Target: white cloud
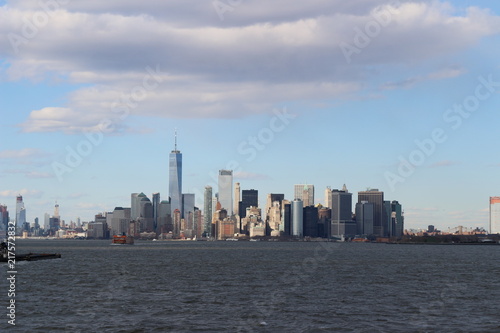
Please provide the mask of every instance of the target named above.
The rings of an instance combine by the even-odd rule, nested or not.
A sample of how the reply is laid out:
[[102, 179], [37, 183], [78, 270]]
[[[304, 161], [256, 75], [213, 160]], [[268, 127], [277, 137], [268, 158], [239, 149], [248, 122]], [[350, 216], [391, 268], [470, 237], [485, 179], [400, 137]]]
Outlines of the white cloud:
[[[238, 6], [221, 21], [210, 2], [176, 0], [165, 2], [147, 0], [140, 3], [133, 1], [72, 1], [47, 16], [47, 23], [18, 47], [17, 53], [7, 38], [0, 39], [0, 57], [6, 58], [10, 66], [1, 75], [12, 80], [63, 80], [87, 86], [69, 94], [67, 105], [48, 105], [33, 112], [21, 126], [25, 132], [54, 132], [76, 133], [85, 130], [96, 130], [103, 119], [117, 119], [112, 105], [123, 95], [130, 96], [136, 88], [144, 87], [147, 66], [161, 68], [160, 84], [146, 93], [136, 106], [128, 108], [129, 114], [166, 117], [231, 118], [266, 112], [285, 100], [289, 103], [364, 97], [362, 92], [368, 75], [381, 75], [377, 70], [369, 71], [365, 69], [384, 65], [417, 66], [428, 60], [448, 56], [473, 46], [483, 37], [500, 32], [500, 19], [487, 11], [472, 7], [459, 17], [451, 5], [436, 1], [407, 1], [398, 6], [387, 6], [388, 1], [376, 0], [341, 1], [313, 0], [301, 3], [282, 0], [270, 2], [259, 1], [245, 2]], [[35, 13], [44, 13], [37, 0], [9, 2], [9, 6], [0, 7], [0, 37], [13, 33], [23, 36], [23, 18], [32, 18]], [[390, 11], [390, 21], [348, 64], [340, 47], [341, 42], [353, 44], [357, 28], [362, 29], [375, 19], [375, 9]], [[428, 73], [387, 84], [386, 89], [411, 86], [421, 81], [455, 78], [466, 70], [459, 67], [445, 67]], [[116, 130], [125, 131], [126, 120], [120, 118]]]
[[25, 196], [27, 197], [40, 198], [42, 195], [44, 193], [38, 190], [21, 189], [19, 190], [6, 190], [0, 191], [0, 197], [7, 197], [14, 198], [19, 195]]

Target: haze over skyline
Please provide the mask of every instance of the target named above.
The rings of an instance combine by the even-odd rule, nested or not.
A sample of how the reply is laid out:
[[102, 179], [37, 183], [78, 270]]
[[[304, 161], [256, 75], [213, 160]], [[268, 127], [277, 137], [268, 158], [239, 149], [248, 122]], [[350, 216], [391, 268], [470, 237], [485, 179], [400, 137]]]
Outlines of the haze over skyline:
[[62, 219], [89, 221], [99, 212], [111, 211], [116, 206], [130, 207], [131, 192], [160, 193], [163, 200], [168, 198], [168, 155], [174, 148], [174, 128], [178, 133], [178, 148], [183, 156], [183, 193], [197, 193], [197, 205], [201, 210], [204, 186], [211, 185], [215, 193], [219, 169], [235, 169], [234, 179], [244, 189], [257, 189], [261, 205], [268, 193], [284, 193], [287, 199], [293, 199], [293, 184], [315, 184], [315, 203], [322, 203], [325, 186], [341, 189], [344, 183], [357, 201], [357, 192], [373, 187], [385, 192], [385, 200], [398, 200], [404, 207], [406, 228], [473, 226], [488, 228], [488, 198], [500, 195], [500, 156], [497, 149], [500, 70], [498, 62], [500, 35], [500, 4], [489, 1], [389, 1], [379, 0], [290, 2], [286, 1], [170, 1], [160, 4], [154, 1], [0, 1], [0, 113], [3, 125], [0, 131], [0, 203], [8, 206], [12, 217], [17, 194], [23, 195], [28, 222], [52, 212], [56, 200], [59, 204]]

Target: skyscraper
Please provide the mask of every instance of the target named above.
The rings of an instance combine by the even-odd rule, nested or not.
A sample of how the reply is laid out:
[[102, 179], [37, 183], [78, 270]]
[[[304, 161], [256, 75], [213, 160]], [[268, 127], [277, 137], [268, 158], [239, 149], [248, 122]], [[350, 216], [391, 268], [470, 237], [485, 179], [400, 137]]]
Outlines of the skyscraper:
[[247, 217], [246, 216], [246, 209], [252, 206], [254, 207], [258, 207], [258, 191], [253, 189], [249, 190], [243, 190], [241, 195], [242, 199], [239, 203], [239, 214], [241, 218]]
[[370, 190], [358, 192], [358, 203], [361, 203], [362, 201], [366, 201], [374, 204], [373, 211], [373, 234], [377, 236], [383, 237], [387, 232], [384, 227], [384, 221], [383, 217], [384, 209], [384, 193], [376, 189], [368, 189]]
[[158, 227], [159, 223], [158, 224], [159, 210], [159, 206], [161, 201], [160, 198], [160, 193], [153, 193], [152, 196], [153, 214], [154, 230], [157, 231], [158, 231]]
[[9, 213], [6, 205], [0, 205], [0, 225], [4, 226], [3, 227], [3, 230], [7, 230], [8, 228], [9, 217]]
[[490, 197], [490, 207], [489, 232], [491, 234], [499, 234], [500, 232], [500, 197], [496, 196], [498, 197]]
[[204, 232], [206, 235], [210, 235], [212, 219], [213, 210], [212, 209], [212, 188], [211, 186], [207, 186], [205, 187], [204, 198], [204, 212], [203, 210], [204, 216]]
[[294, 186], [294, 199], [299, 199], [303, 202], [303, 206], [306, 207], [307, 206], [314, 205], [314, 185], [308, 184], [297, 184], [295, 185]]
[[218, 184], [219, 192], [218, 190], [219, 200], [222, 208], [226, 210], [228, 215], [229, 216], [233, 215], [233, 170], [220, 170], [218, 178]]
[[181, 152], [177, 148], [177, 133], [175, 133], [175, 141], [174, 150], [172, 150], [169, 156], [169, 193], [171, 205], [171, 209], [173, 213], [177, 209], [182, 213], [182, 156]]
[[298, 199], [295, 199], [295, 200], [291, 202], [291, 235], [295, 237], [303, 237], [303, 204], [302, 200]]
[[239, 204], [241, 200], [241, 190], [240, 183], [238, 182], [235, 183], [234, 192], [234, 206], [233, 213], [236, 215], [240, 215], [239, 206]]
[[20, 228], [22, 228], [24, 224], [26, 221], [26, 212], [23, 200], [23, 197], [19, 194], [16, 199], [16, 226]]

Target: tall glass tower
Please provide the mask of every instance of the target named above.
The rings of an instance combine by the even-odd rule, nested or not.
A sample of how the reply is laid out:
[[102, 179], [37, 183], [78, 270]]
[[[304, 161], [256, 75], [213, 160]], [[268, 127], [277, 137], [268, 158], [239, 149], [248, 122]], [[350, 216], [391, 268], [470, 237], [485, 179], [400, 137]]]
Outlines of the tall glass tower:
[[225, 209], [229, 216], [233, 215], [233, 170], [219, 170], [218, 184], [219, 192], [218, 191], [219, 196], [219, 200], [221, 207]]
[[181, 152], [177, 150], [177, 132], [175, 132], [175, 146], [174, 150], [170, 152], [169, 159], [169, 191], [171, 206], [171, 211], [173, 212], [177, 209], [182, 212], [182, 156]]

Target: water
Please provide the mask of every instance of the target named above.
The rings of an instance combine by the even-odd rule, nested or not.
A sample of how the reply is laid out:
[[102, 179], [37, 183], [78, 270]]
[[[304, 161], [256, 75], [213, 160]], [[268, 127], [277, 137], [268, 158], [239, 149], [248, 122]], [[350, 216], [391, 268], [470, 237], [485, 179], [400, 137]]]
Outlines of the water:
[[[16, 287], [16, 327], [8, 325], [5, 310], [0, 325], [0, 331], [37, 332], [500, 332], [500, 246], [471, 245], [463, 246], [397, 245], [342, 243], [276, 242], [137, 242], [132, 246], [111, 246], [109, 241], [40, 240], [18, 240], [18, 252], [60, 252], [63, 259], [18, 263]], [[7, 306], [7, 279], [1, 278], [0, 292]], [[6, 266], [2, 263], [2, 276], [6, 276]]]

